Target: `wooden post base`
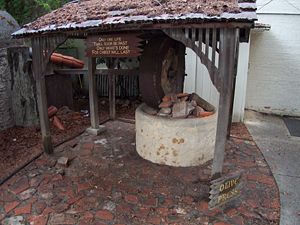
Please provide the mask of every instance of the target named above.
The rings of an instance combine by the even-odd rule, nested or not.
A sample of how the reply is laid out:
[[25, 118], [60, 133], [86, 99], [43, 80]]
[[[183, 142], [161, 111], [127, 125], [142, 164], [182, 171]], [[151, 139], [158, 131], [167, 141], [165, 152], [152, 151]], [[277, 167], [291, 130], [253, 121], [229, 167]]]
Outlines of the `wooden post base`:
[[44, 151], [48, 154], [52, 154], [53, 152], [53, 147], [51, 137], [51, 135], [46, 135], [48, 136], [43, 136], [43, 145]]

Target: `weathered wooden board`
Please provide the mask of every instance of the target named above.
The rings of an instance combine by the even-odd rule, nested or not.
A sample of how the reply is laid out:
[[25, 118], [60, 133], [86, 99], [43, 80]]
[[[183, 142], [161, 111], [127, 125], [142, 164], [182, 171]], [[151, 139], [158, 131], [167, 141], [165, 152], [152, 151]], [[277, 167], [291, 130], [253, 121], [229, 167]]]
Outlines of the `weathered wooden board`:
[[209, 206], [210, 208], [214, 208], [222, 205], [236, 198], [240, 195], [242, 185], [241, 180], [242, 175], [242, 171], [239, 171], [226, 177], [222, 177], [212, 181], [211, 184], [210, 199]]
[[140, 47], [142, 39], [138, 37], [138, 34], [134, 33], [130, 34], [114, 34], [106, 35], [88, 36], [86, 40], [86, 57], [110, 57], [114, 58], [131, 57], [135, 57], [140, 56], [142, 51]]

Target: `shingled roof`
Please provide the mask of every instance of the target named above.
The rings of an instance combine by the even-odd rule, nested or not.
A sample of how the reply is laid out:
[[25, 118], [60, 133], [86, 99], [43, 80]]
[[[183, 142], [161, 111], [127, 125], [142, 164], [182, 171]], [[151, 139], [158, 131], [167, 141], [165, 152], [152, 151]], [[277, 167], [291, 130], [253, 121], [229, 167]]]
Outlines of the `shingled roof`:
[[255, 0], [77, 0], [66, 4], [62, 7], [46, 15], [39, 18], [34, 22], [24, 25], [22, 29], [12, 35], [17, 36], [34, 35], [44, 33], [66, 31], [78, 29], [84, 30], [89, 28], [118, 26], [126, 24], [137, 24], [141, 25], [146, 24], [153, 24], [162, 23], [169, 24], [192, 23], [208, 21], [214, 21], [227, 22], [231, 21], [242, 22], [252, 22], [256, 20], [256, 7]]

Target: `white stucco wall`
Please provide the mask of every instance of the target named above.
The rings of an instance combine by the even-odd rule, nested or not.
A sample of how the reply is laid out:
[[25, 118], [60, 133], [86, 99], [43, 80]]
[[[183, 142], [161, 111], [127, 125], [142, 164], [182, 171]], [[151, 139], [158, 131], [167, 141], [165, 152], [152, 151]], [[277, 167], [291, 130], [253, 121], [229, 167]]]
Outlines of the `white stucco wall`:
[[260, 10], [258, 16], [260, 22], [271, 24], [271, 31], [257, 32], [253, 31], [251, 35], [251, 44], [248, 81], [247, 87], [246, 108], [268, 113], [283, 115], [300, 116], [300, 28], [300, 12], [297, 8], [300, 3], [295, 1], [288, 1], [295, 4], [291, 5], [284, 1], [273, 0], [275, 1], [267, 5]]

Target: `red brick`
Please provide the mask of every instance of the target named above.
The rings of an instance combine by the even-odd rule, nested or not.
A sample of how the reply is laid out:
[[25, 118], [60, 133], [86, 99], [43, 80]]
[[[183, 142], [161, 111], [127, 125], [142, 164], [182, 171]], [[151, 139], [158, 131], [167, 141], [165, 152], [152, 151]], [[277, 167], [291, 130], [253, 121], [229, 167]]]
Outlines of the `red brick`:
[[118, 204], [117, 207], [117, 212], [122, 212], [122, 214], [131, 214], [132, 212], [132, 210], [129, 204], [125, 203], [121, 204]]
[[14, 194], [18, 194], [26, 190], [30, 187], [28, 181], [27, 177], [22, 177], [9, 188]]
[[252, 208], [257, 208], [259, 203], [259, 202], [252, 199], [249, 199], [246, 201], [248, 205]]
[[199, 204], [198, 209], [203, 211], [208, 210], [208, 202], [204, 201], [201, 201]]
[[257, 182], [271, 186], [275, 186], [275, 183], [272, 177], [262, 174], [248, 174], [247, 177], [247, 179], [257, 181]]
[[157, 207], [158, 202], [157, 198], [151, 198], [153, 197], [146, 199], [147, 200], [143, 203], [147, 206]]
[[91, 188], [91, 187], [90, 183], [80, 183], [82, 184], [78, 184], [77, 187], [77, 192], [79, 193], [81, 191], [86, 190]]
[[169, 212], [169, 209], [167, 208], [159, 207], [161, 208], [157, 208], [156, 211], [157, 212], [161, 215], [163, 216], [167, 216]]
[[54, 212], [55, 211], [51, 208], [49, 207], [46, 207], [43, 211], [42, 215], [43, 213], [43, 215], [47, 215]]
[[48, 216], [42, 215], [38, 215], [40, 216], [30, 216], [28, 219], [28, 221], [31, 223], [29, 224], [40, 225], [46, 225], [48, 220]]
[[182, 198], [182, 202], [186, 203], [187, 204], [193, 204], [194, 200], [193, 198], [189, 196], [186, 196]]
[[240, 225], [244, 225], [245, 223], [243, 217], [239, 216], [235, 216], [237, 217], [232, 218], [232, 220], [234, 223], [235, 224]]
[[89, 142], [82, 144], [81, 148], [84, 149], [93, 149], [94, 147], [94, 143], [90, 142]]
[[136, 204], [138, 203], [138, 199], [137, 196], [133, 195], [126, 195], [125, 197], [125, 201], [129, 203]]
[[214, 223], [214, 225], [232, 225], [232, 224], [224, 222], [218, 222]]
[[4, 205], [6, 206], [4, 208], [6, 213], [10, 212], [12, 210], [17, 207], [20, 203], [21, 202], [15, 201], [11, 202], [10, 202]]
[[31, 204], [27, 204], [23, 206], [20, 206], [14, 210], [15, 215], [30, 214], [31, 212], [32, 205]]
[[234, 208], [230, 209], [226, 212], [226, 214], [228, 217], [232, 217], [237, 214], [237, 210]]
[[60, 204], [56, 204], [52, 207], [51, 208], [57, 213], [61, 213], [65, 211], [69, 208], [69, 205], [65, 203], [58, 203]]
[[63, 176], [61, 174], [57, 174], [53, 176], [52, 181], [53, 182], [63, 180]]
[[151, 217], [147, 219], [147, 222], [151, 224], [159, 225], [161, 223], [161, 219], [158, 217]]
[[94, 217], [92, 213], [88, 212], [85, 212], [81, 218], [80, 217], [80, 221], [79, 224], [82, 225], [86, 224], [87, 225], [91, 224], [91, 221], [92, 223]]
[[16, 200], [16, 196], [14, 194], [7, 191], [3, 189], [0, 189], [0, 202], [11, 202]]
[[37, 214], [41, 214], [44, 210], [46, 207], [46, 203], [44, 202], [37, 202], [34, 206]]
[[106, 210], [99, 210], [101, 211], [97, 211], [95, 215], [96, 217], [103, 220], [108, 220], [106, 221], [110, 220], [113, 220], [114, 217], [112, 213]]
[[145, 218], [149, 215], [150, 211], [150, 208], [141, 208], [137, 211], [136, 216], [139, 218]]
[[270, 206], [272, 206], [270, 207], [276, 209], [280, 208], [280, 201], [278, 197], [277, 199], [273, 199], [271, 202]]
[[83, 216], [84, 219], [88, 220], [92, 220], [94, 218], [93, 214], [89, 212], [85, 212]]

